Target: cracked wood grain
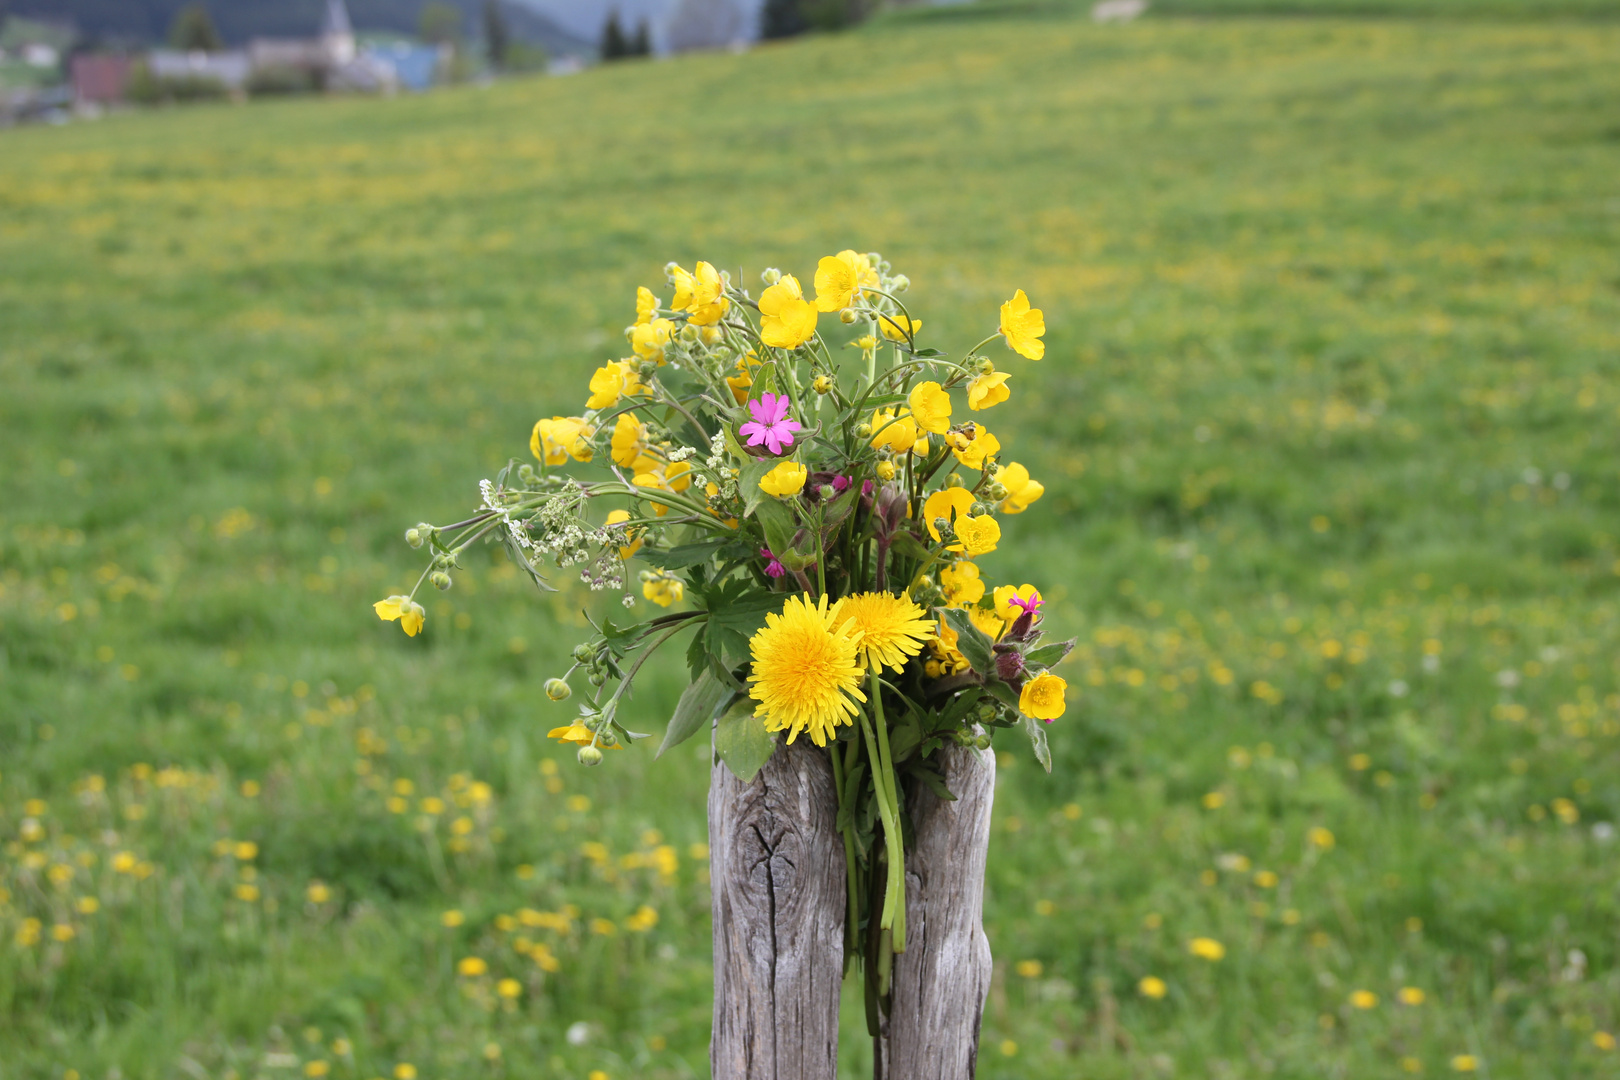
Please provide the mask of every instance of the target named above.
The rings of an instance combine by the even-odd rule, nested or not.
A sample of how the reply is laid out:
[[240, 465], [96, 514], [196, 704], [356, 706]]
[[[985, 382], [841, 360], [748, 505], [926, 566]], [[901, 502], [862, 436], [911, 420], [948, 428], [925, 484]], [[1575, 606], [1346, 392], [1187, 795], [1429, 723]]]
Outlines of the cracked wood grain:
[[713, 916], [715, 993], [710, 1059], [713, 1080], [835, 1080], [845, 909], [845, 864], [841, 836], [836, 830], [836, 793], [825, 751], [802, 743], [778, 748], [753, 782], [744, 785], [721, 763], [713, 765], [708, 805]]

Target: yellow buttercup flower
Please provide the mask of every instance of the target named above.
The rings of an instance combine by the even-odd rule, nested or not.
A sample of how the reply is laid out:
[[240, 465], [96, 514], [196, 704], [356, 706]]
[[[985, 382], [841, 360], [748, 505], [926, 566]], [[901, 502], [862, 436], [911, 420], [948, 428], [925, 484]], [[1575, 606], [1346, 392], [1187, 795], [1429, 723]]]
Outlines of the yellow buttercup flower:
[[[588, 745], [593, 741], [594, 735], [582, 720], [577, 719], [569, 725], [554, 728], [547, 732], [547, 737], [564, 742], [582, 745]], [[616, 742], [612, 748], [624, 748], [622, 743]], [[446, 925], [453, 925], [447, 922]]]
[[672, 574], [664, 573], [643, 582], [642, 594], [645, 598], [659, 605], [666, 608], [682, 600], [684, 596], [684, 584], [680, 579]]
[[1007, 401], [1011, 395], [1005, 383], [1011, 377], [1008, 373], [993, 371], [974, 377], [969, 383], [967, 389], [968, 402], [970, 410], [979, 411]]
[[952, 546], [951, 550], [961, 550], [971, 557], [987, 554], [995, 550], [1001, 535], [1000, 526], [993, 517], [985, 516], [961, 518], [956, 524], [956, 531], [961, 544]]
[[674, 325], [672, 321], [662, 318], [655, 318], [647, 322], [636, 325], [632, 331], [631, 342], [633, 351], [644, 360], [653, 360], [663, 364], [665, 357], [665, 349], [674, 333]]
[[637, 315], [635, 325], [640, 326], [651, 322], [658, 308], [658, 300], [654, 293], [645, 287], [637, 287], [636, 306]]
[[647, 448], [647, 428], [630, 412], [619, 414], [612, 434], [610, 456], [614, 463], [624, 468], [632, 468]]
[[761, 295], [759, 303], [761, 318], [761, 337], [765, 344], [778, 348], [793, 349], [814, 337], [818, 315], [815, 305], [804, 300], [800, 283], [791, 275], [784, 275], [777, 283], [766, 288]]
[[878, 322], [880, 332], [887, 339], [894, 342], [904, 343], [915, 337], [923, 325], [921, 320], [912, 320], [902, 314], [880, 316]]
[[794, 461], [783, 461], [761, 478], [758, 484], [761, 490], [778, 498], [788, 498], [799, 494], [804, 487], [808, 474], [806, 466]]
[[382, 621], [399, 621], [403, 630], [412, 638], [421, 631], [425, 623], [425, 609], [419, 604], [402, 595], [395, 595], [374, 604], [374, 610]]
[[839, 725], [852, 723], [858, 709], [856, 702], [867, 700], [860, 687], [863, 672], [857, 661], [860, 636], [852, 620], [841, 615], [841, 603], [829, 609], [825, 594], [814, 606], [807, 595], [789, 597], [781, 613], [767, 613], [765, 626], [751, 638], [752, 669], [749, 696], [759, 702], [754, 712], [770, 731], [787, 731], [789, 745], [805, 730], [817, 746], [825, 746]]
[[695, 326], [709, 326], [719, 322], [728, 308], [729, 302], [723, 295], [724, 283], [717, 269], [709, 263], [699, 261], [691, 274], [676, 266], [670, 273], [676, 289], [670, 306], [689, 313], [688, 322]]
[[1044, 355], [1044, 343], [1040, 340], [1045, 331], [1043, 311], [1031, 307], [1028, 299], [1023, 290], [1019, 288], [1013, 298], [1001, 306], [1000, 332], [1011, 349], [1030, 360], [1040, 360]]
[[971, 435], [966, 431], [955, 431], [947, 433], [946, 440], [957, 460], [967, 467], [978, 470], [984, 469], [987, 460], [998, 454], [1001, 448], [998, 439], [981, 424], [965, 425], [971, 429]]
[[[634, 556], [643, 544], [644, 540], [640, 530], [636, 530], [631, 533], [629, 545], [623, 545], [618, 548], [622, 559], [627, 560]], [[627, 510], [621, 509], [615, 509], [608, 514], [605, 523], [610, 526], [628, 521], [631, 516]]]
[[935, 524], [936, 519], [944, 518], [955, 523], [964, 519], [974, 502], [974, 498], [971, 492], [964, 488], [944, 488], [929, 495], [924, 504], [923, 513], [923, 520], [934, 540], [938, 541], [942, 538]]
[[591, 395], [586, 404], [588, 409], [604, 409], [615, 405], [623, 396], [640, 393], [643, 389], [635, 364], [631, 361], [612, 361], [594, 373], [589, 384]]
[[886, 447], [896, 454], [909, 451], [918, 438], [916, 423], [910, 414], [902, 411], [897, 415], [894, 410], [879, 410], [874, 412], [871, 422], [872, 436], [870, 445], [874, 447]]
[[878, 278], [865, 256], [847, 248], [834, 256], [825, 257], [820, 260], [814, 278], [817, 309], [824, 312], [833, 312], [849, 306], [860, 298], [862, 285], [877, 285]]
[[952, 407], [951, 399], [938, 382], [928, 381], [917, 384], [909, 394], [908, 403], [912, 416], [920, 430], [942, 435], [948, 430]]
[[556, 417], [537, 421], [531, 436], [531, 453], [548, 465], [562, 465], [570, 457], [579, 462], [590, 462], [595, 454], [589, 440], [595, 435], [595, 429], [582, 417]]
[[870, 352], [876, 349], [878, 342], [874, 336], [867, 334], [860, 337], [849, 343], [846, 347], [852, 347], [857, 348], [865, 352]]
[[967, 609], [970, 620], [974, 626], [993, 640], [997, 640], [1006, 632], [1008, 624], [999, 617], [994, 610], [989, 610], [976, 606]]
[[996, 613], [1005, 622], [1013, 622], [1024, 613], [1026, 609], [1011, 603], [1014, 598], [1025, 601], [1042, 599], [1039, 590], [1030, 583], [1017, 586], [1007, 585], [996, 588], [993, 593]]
[[949, 565], [939, 572], [939, 582], [948, 606], [963, 606], [977, 603], [984, 594], [985, 584], [980, 577], [980, 571], [976, 564], [964, 560]]
[[1013, 514], [1022, 513], [1044, 494], [1044, 486], [1038, 482], [1031, 479], [1026, 468], [1018, 463], [1014, 462], [1007, 465], [995, 474], [995, 479], [1007, 489], [1008, 494], [999, 506], [1002, 513]]
[[736, 367], [739, 374], [726, 377], [725, 381], [731, 389], [734, 399], [739, 406], [745, 404], [753, 383], [753, 367], [759, 366], [760, 362], [751, 351], [747, 356], [738, 359]]
[[890, 667], [896, 674], [903, 669], [907, 659], [920, 653], [926, 641], [934, 635], [936, 625], [907, 595], [897, 596], [886, 593], [868, 592], [849, 596], [840, 602], [840, 616], [853, 619], [855, 628], [860, 634], [859, 654], [868, 668]]

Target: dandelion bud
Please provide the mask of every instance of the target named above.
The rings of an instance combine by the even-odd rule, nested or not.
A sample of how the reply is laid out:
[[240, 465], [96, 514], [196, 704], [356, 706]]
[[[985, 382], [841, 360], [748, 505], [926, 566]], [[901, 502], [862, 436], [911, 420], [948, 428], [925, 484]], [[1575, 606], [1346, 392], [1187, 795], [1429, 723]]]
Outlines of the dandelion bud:
[[603, 755], [602, 751], [595, 746], [585, 745], [578, 750], [577, 758], [580, 764], [590, 768], [602, 763]]
[[544, 685], [544, 690], [547, 697], [553, 701], [562, 701], [571, 696], [571, 688], [567, 682], [559, 678], [550, 678]]
[[909, 277], [902, 274], [894, 277], [891, 283], [894, 292], [903, 292], [909, 289], [910, 283]]
[[779, 269], [772, 267], [764, 270], [761, 274], [761, 280], [767, 286], [772, 286], [779, 282], [782, 275]]
[[405, 538], [407, 543], [411, 548], [416, 549], [420, 548], [424, 542], [424, 538], [419, 529], [413, 527], [405, 532]]
[[446, 591], [450, 589], [452, 585], [452, 580], [449, 574], [441, 570], [432, 573], [429, 577], [429, 581], [434, 587], [440, 591]]
[[872, 434], [872, 426], [868, 423], [863, 423], [857, 426], [856, 432], [856, 436], [861, 439], [869, 439]]
[[593, 652], [590, 646], [584, 643], [580, 643], [574, 647], [571, 654], [574, 660], [580, 663], [588, 663], [592, 658]]
[[830, 376], [824, 375], [817, 375], [813, 382], [813, 388], [816, 393], [825, 395], [833, 389], [834, 383]]
[[958, 473], [953, 473], [946, 479], [946, 486], [950, 488], [960, 488], [964, 486], [964, 480]]
[[845, 325], [852, 325], [858, 320], [859, 314], [852, 308], [844, 308], [839, 313], [840, 322]]
[[896, 474], [896, 467], [892, 461], [880, 461], [876, 466], [875, 471], [878, 478], [884, 481], [888, 481], [893, 480]]

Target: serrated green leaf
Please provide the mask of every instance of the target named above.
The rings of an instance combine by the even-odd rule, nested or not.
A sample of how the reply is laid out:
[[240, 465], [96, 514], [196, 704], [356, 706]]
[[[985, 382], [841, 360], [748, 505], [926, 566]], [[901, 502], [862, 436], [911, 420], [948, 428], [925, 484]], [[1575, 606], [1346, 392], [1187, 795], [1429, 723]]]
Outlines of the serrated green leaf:
[[639, 553], [640, 557], [652, 565], [668, 570], [679, 570], [705, 563], [730, 542], [725, 540], [680, 545], [666, 551], [644, 548]]
[[775, 735], [765, 729], [763, 720], [753, 715], [753, 702], [745, 698], [737, 702], [720, 715], [715, 724], [714, 744], [717, 753], [735, 777], [744, 783], [750, 783], [768, 761], [776, 746]]
[[957, 648], [977, 674], [987, 677], [994, 675], [993, 641], [972, 622], [969, 614], [965, 609], [945, 608], [939, 611], [947, 624], [958, 633]]
[[682, 694], [657, 752], [656, 757], [683, 742], [712, 721], [721, 704], [732, 694], [732, 690], [723, 684], [705, 667]]
[[1051, 643], [1040, 646], [1025, 653], [1026, 665], [1038, 667], [1051, 667], [1066, 657], [1075, 647], [1077, 639], [1072, 638], [1065, 641]]

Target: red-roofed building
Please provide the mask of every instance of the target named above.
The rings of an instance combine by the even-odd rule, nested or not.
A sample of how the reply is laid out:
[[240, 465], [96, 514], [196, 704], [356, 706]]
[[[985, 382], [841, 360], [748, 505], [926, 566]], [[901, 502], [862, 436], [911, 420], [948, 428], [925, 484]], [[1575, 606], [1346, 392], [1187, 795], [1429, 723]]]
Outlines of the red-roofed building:
[[129, 79], [131, 63], [128, 57], [108, 54], [82, 54], [71, 57], [70, 76], [75, 101], [79, 103], [109, 104], [123, 101]]

